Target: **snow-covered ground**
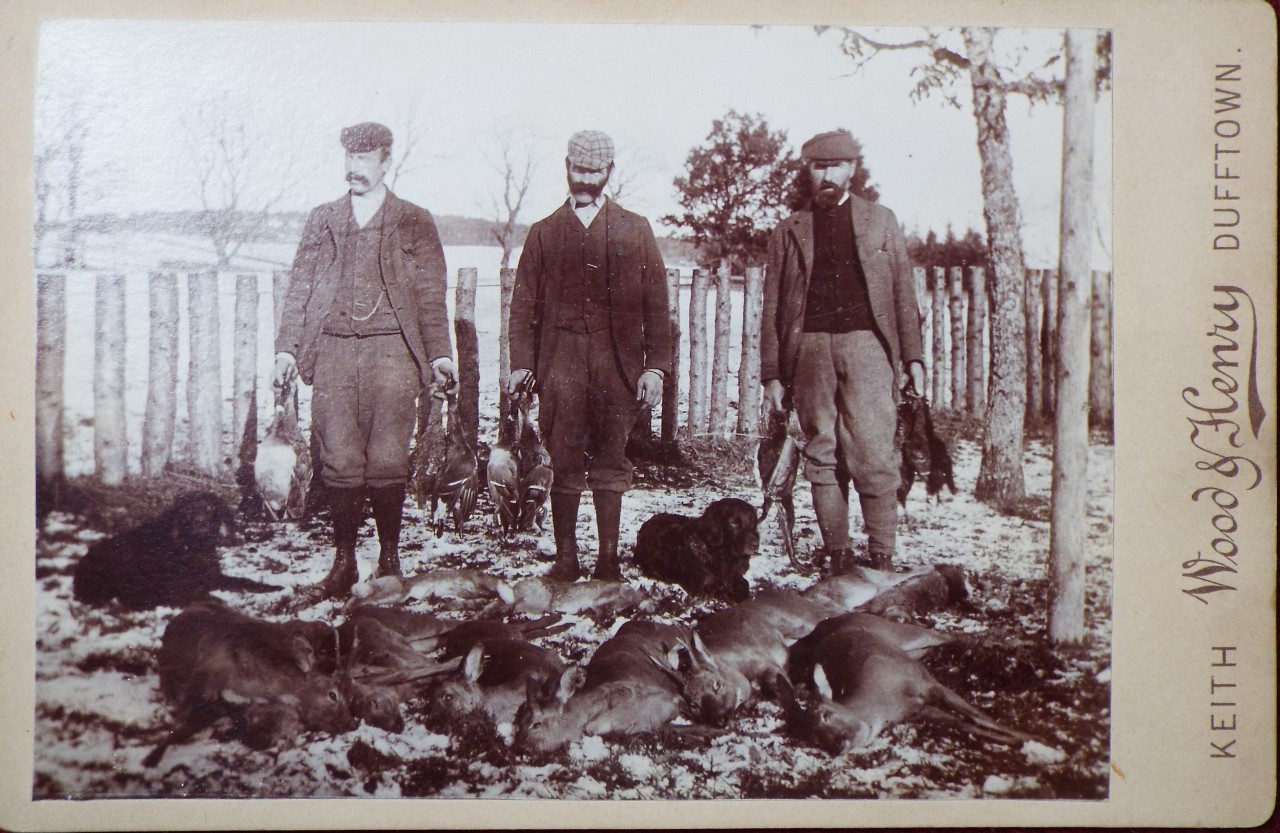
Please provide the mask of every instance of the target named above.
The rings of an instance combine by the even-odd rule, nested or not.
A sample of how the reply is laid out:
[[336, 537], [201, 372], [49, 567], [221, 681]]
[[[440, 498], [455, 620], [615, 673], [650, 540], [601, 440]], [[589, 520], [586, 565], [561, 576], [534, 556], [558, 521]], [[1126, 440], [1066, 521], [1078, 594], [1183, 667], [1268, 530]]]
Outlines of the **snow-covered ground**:
[[[958, 563], [969, 577], [973, 597], [965, 605], [928, 616], [921, 622], [944, 631], [988, 632], [986, 649], [939, 650], [926, 663], [940, 680], [1004, 723], [1036, 735], [1042, 742], [1017, 749], [984, 743], [956, 730], [921, 724], [899, 725], [861, 751], [835, 759], [785, 732], [782, 711], [770, 702], [750, 707], [713, 741], [668, 735], [612, 739], [589, 737], [560, 754], [529, 758], [511, 749], [505, 737], [474, 730], [444, 734], [425, 725], [421, 701], [406, 705], [407, 729], [397, 736], [365, 725], [342, 736], [303, 735], [274, 750], [257, 751], [207, 733], [170, 750], [156, 769], [143, 768], [141, 760], [167, 729], [169, 714], [158, 687], [154, 653], [173, 608], [137, 613], [89, 608], [70, 599], [74, 564], [101, 534], [71, 514], [50, 514], [39, 531], [37, 562], [37, 703], [35, 723], [35, 797], [44, 799], [141, 796], [376, 796], [629, 798], [834, 797], [936, 797], [1103, 798], [1107, 795], [1110, 711], [1112, 447], [1091, 448], [1086, 645], [1056, 654], [1044, 642], [1048, 534], [1047, 511], [1051, 464], [1049, 448], [1032, 442], [1025, 457], [1032, 518], [998, 516], [971, 498], [980, 450], [964, 441], [954, 443], [958, 495], [934, 504], [915, 488], [900, 533], [900, 564]], [[543, 572], [550, 541], [525, 534], [503, 545], [488, 530], [488, 519], [478, 514], [461, 534], [432, 535], [416, 507], [409, 507], [403, 542], [406, 571], [473, 566], [512, 580]], [[759, 492], [739, 463], [708, 464], [697, 469], [651, 469], [624, 502], [624, 559], [642, 521], [657, 511], [699, 511], [714, 498], [733, 495], [759, 502]], [[223, 553], [225, 570], [295, 588], [322, 579], [331, 558], [326, 529], [247, 524], [244, 543]], [[288, 591], [263, 595], [219, 594], [234, 606], [266, 619], [301, 618], [340, 622], [340, 610], [330, 601], [306, 607]], [[754, 588], [807, 586], [814, 579], [795, 575], [781, 552], [777, 526], [770, 520], [748, 577]], [[541, 641], [569, 661], [585, 662], [618, 622], [571, 616], [572, 629]], [[623, 575], [655, 600], [658, 617], [691, 620], [719, 605], [691, 602], [680, 589], [644, 580], [627, 560]], [[807, 489], [797, 490], [798, 546], [806, 555], [817, 543]], [[370, 572], [378, 555], [372, 522], [366, 522], [359, 552], [362, 575]], [[588, 499], [578, 531], [585, 552], [594, 553], [594, 524]], [[443, 603], [420, 608], [464, 617]]]

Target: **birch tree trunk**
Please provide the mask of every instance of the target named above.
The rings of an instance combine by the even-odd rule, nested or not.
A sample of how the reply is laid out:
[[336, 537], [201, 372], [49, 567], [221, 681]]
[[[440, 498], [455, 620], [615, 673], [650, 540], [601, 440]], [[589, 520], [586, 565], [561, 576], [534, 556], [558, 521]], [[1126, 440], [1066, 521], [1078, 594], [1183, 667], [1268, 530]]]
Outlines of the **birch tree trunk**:
[[1042, 331], [1041, 286], [1040, 270], [1030, 270], [1025, 295], [1026, 305], [1026, 337], [1028, 368], [1027, 379], [1027, 420], [1033, 424], [1039, 424], [1043, 417], [1043, 396], [1044, 380], [1041, 370], [1043, 365], [1041, 343]]
[[965, 330], [966, 318], [964, 308], [963, 272], [961, 267], [951, 267], [949, 282], [951, 349], [951, 401], [954, 412], [960, 414], [968, 410], [968, 402], [966, 396], [966, 347]]
[[1090, 358], [1092, 199], [1092, 170], [1094, 119], [1094, 60], [1097, 36], [1090, 30], [1069, 29], [1066, 36], [1067, 54], [1063, 151], [1059, 307], [1059, 344], [1050, 539], [1050, 607], [1048, 621], [1050, 637], [1054, 643], [1080, 643], [1084, 637], [1084, 569], [1088, 540], [1087, 504], [1088, 392]]
[[141, 468], [143, 476], [152, 477], [159, 475], [172, 460], [177, 406], [176, 402], [179, 307], [177, 274], [156, 272], [151, 274], [149, 286], [150, 316], [148, 390], [143, 426]]
[[739, 370], [739, 387], [737, 433], [741, 435], [757, 435], [762, 394], [760, 380], [760, 353], [763, 289], [763, 273], [761, 267], [748, 267], [746, 270], [743, 299], [742, 349]]
[[455, 336], [458, 355], [458, 383], [459, 387], [457, 400], [463, 436], [473, 448], [478, 438], [479, 375], [478, 338], [475, 321], [477, 270], [474, 266], [459, 269], [455, 300]]
[[671, 363], [672, 370], [664, 379], [664, 388], [661, 420], [662, 424], [661, 433], [663, 443], [670, 443], [674, 441], [678, 432], [678, 411], [680, 390], [679, 373], [681, 362], [681, 324], [679, 291], [680, 287], [680, 274], [678, 269], [666, 269], [668, 297], [669, 317], [672, 350]]
[[509, 322], [515, 279], [515, 269], [504, 267], [499, 269], [500, 279], [500, 322], [499, 367], [498, 379], [499, 385], [499, 415], [505, 414], [509, 406], [509, 397], [506, 389], [507, 379], [512, 371], [509, 352], [510, 344], [510, 329]]
[[97, 476], [104, 485], [119, 485], [127, 476], [127, 437], [124, 392], [125, 365], [125, 280], [123, 275], [99, 275], [97, 279], [95, 309], [94, 438], [95, 464]]
[[233, 349], [232, 448], [236, 450], [240, 466], [251, 466], [256, 456], [257, 432], [257, 418], [256, 405], [258, 342], [258, 295], [257, 276], [253, 274], [240, 274], [236, 279], [233, 337]]
[[696, 436], [706, 431], [707, 409], [706, 381], [708, 360], [706, 337], [706, 308], [709, 285], [708, 275], [704, 269], [695, 269], [692, 278], [690, 309], [690, 374], [688, 423], [690, 434]]
[[188, 293], [189, 361], [187, 388], [191, 462], [200, 471], [217, 477], [225, 466], [221, 449], [222, 429], [221, 365], [220, 354], [220, 318], [218, 300], [218, 273], [211, 271], [188, 274]]
[[37, 501], [40, 511], [55, 508], [60, 504], [65, 477], [64, 472], [63, 418], [66, 339], [66, 309], [65, 276], [60, 274], [42, 274], [38, 276], [37, 295], [36, 370], [36, 459]]
[[1090, 387], [1090, 425], [1106, 429], [1111, 429], [1113, 416], [1112, 340], [1111, 289], [1111, 273], [1098, 271], [1093, 274]]
[[925, 389], [918, 393], [925, 396], [929, 394], [933, 370], [932, 341], [933, 337], [932, 318], [932, 299], [927, 286], [926, 271], [924, 267], [914, 267], [913, 274], [921, 322], [922, 347], [925, 378]]
[[945, 272], [942, 267], [935, 267], [932, 295], [933, 367], [933, 394], [932, 399], [934, 407], [942, 409], [949, 407], [947, 393], [948, 385], [946, 311], [946, 283]]
[[1052, 418], [1056, 412], [1056, 382], [1059, 330], [1059, 275], [1056, 269], [1043, 270], [1043, 292], [1044, 304], [1042, 330], [1042, 354], [1044, 386], [1044, 413], [1046, 418]]
[[713, 352], [709, 428], [711, 433], [721, 435], [727, 432], [728, 424], [729, 374], [729, 350], [731, 319], [731, 279], [727, 270], [722, 267], [717, 269], [715, 278], [716, 294], [714, 348]]
[[971, 285], [971, 293], [968, 314], [967, 398], [969, 409], [976, 414], [984, 413], [986, 404], [985, 383], [984, 342], [987, 314], [985, 275], [983, 268], [974, 266], [970, 271]]
[[1024, 262], [1020, 238], [1019, 208], [1013, 185], [1013, 168], [1005, 116], [1006, 96], [991, 54], [993, 30], [989, 28], [965, 28], [963, 32], [969, 64], [981, 166], [985, 221], [992, 262], [991, 371], [981, 467], [975, 487], [975, 498], [999, 508], [1024, 498], [1025, 490], [1022, 457], [1026, 395], [1025, 317], [1023, 308], [1024, 284]]

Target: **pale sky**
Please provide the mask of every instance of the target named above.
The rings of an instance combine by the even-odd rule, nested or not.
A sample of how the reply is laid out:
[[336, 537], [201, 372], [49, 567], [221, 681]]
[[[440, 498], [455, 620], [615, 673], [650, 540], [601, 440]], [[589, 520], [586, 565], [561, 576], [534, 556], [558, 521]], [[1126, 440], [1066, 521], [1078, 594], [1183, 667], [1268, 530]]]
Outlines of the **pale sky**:
[[[552, 211], [565, 196], [563, 162], [566, 138], [578, 129], [603, 129], [616, 140], [619, 173], [635, 168], [635, 182], [622, 203], [653, 218], [659, 234], [672, 232], [655, 220], [678, 209], [672, 179], [681, 174], [688, 151], [705, 140], [713, 121], [732, 109], [763, 116], [772, 130], [784, 130], [795, 150], [813, 133], [845, 126], [861, 141], [873, 184], [909, 231], [984, 229], [976, 135], [967, 83], [955, 85], [960, 110], [936, 96], [913, 104], [911, 69], [921, 57], [913, 51], [882, 54], [856, 75], [833, 33], [818, 36], [811, 27], [775, 27], [597, 24], [197, 22], [167, 21], [55, 21], [44, 24], [39, 55], [37, 142], [74, 99], [90, 119], [89, 154], [96, 185], [84, 210], [121, 212], [200, 207], [191, 155], [201, 137], [193, 116], [197, 103], [218, 99], [241, 117], [258, 152], [254, 170], [265, 187], [276, 187], [287, 172], [296, 183], [277, 208], [303, 210], [344, 193], [340, 128], [359, 121], [382, 121], [402, 140], [412, 123], [422, 136], [395, 191], [439, 214], [490, 216], [501, 180], [491, 167], [497, 131], [507, 129], [531, 147], [540, 163], [520, 221], [530, 222]], [[1062, 108], [1013, 98], [1008, 113], [1028, 266], [1056, 266]], [[1102, 96], [1097, 111], [1095, 264], [1110, 265], [1110, 96]], [[1062, 43], [1062, 30], [1003, 30], [996, 45], [1021, 50], [1033, 64]], [[885, 29], [880, 39], [910, 39], [919, 31]]]

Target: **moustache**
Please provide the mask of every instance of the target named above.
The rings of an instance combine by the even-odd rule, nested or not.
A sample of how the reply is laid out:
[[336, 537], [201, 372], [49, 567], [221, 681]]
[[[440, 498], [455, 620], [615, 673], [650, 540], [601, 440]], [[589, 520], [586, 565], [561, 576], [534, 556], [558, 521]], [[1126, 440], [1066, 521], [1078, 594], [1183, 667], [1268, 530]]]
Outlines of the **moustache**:
[[361, 175], [352, 173], [346, 175], [346, 181], [352, 183], [369, 184], [369, 180]]

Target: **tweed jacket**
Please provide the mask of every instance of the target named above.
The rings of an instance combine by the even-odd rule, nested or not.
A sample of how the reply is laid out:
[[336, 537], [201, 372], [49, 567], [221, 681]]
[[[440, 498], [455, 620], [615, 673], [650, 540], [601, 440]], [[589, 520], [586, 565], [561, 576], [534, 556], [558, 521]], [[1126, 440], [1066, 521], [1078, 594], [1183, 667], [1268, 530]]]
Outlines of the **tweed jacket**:
[[[382, 207], [383, 221], [380, 248], [384, 287], [405, 339], [419, 369], [419, 376], [424, 386], [432, 380], [430, 361], [452, 355], [446, 301], [446, 267], [438, 231], [429, 212], [388, 192]], [[297, 360], [300, 377], [308, 384], [312, 383], [317, 355], [317, 344], [324, 320], [338, 301], [338, 290], [344, 286], [340, 258], [339, 233], [347, 219], [349, 196], [318, 206], [309, 214], [294, 261], [276, 343], [276, 352], [291, 352]]]
[[[923, 360], [920, 315], [904, 237], [892, 210], [850, 194], [845, 206], [852, 214], [858, 253], [866, 280], [875, 327], [886, 346], [895, 374], [905, 369], [906, 363]], [[782, 221], [771, 235], [764, 286], [763, 321], [761, 343], [761, 381], [777, 379], [790, 391], [795, 370], [814, 256], [814, 226], [812, 210], [802, 210]]]
[[[606, 279], [608, 283], [609, 323], [615, 352], [627, 387], [633, 391], [640, 374], [647, 369], [656, 369], [668, 374], [672, 372], [671, 336], [665, 269], [649, 221], [607, 199], [594, 223], [606, 222]], [[556, 212], [534, 224], [528, 233], [518, 265], [509, 322], [511, 368], [534, 370], [536, 379], [547, 379], [554, 343], [560, 331], [556, 326], [556, 306], [578, 300], [562, 298], [561, 266], [564, 255], [565, 223], [580, 223], [567, 201]]]

